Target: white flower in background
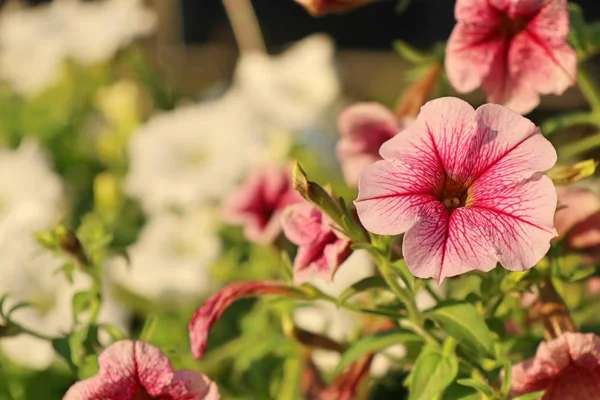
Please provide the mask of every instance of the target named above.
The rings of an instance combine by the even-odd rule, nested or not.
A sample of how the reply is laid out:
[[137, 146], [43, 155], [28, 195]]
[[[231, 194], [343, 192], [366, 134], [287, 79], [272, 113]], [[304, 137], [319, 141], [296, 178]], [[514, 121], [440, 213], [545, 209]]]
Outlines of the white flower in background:
[[268, 124], [295, 131], [303, 131], [316, 123], [327, 108], [331, 106], [340, 94], [340, 85], [334, 65], [334, 47], [331, 39], [323, 35], [313, 35], [295, 44], [282, 54], [277, 56], [271, 56], [256, 52], [243, 54], [238, 62], [235, 75], [236, 82], [249, 100], [249, 104]]
[[232, 190], [253, 164], [265, 158], [267, 150], [263, 133], [255, 122], [239, 93], [230, 91], [219, 99], [179, 108], [173, 111], [160, 114], [152, 118], [134, 134], [129, 145], [129, 173], [126, 180], [126, 190], [131, 196], [140, 200], [144, 209], [149, 213], [171, 207], [183, 207], [199, 205], [209, 200], [219, 199]]
[[[38, 246], [30, 235], [21, 234], [8, 237], [0, 243], [0, 252], [3, 256], [0, 266], [0, 295], [9, 294], [5, 310], [19, 302], [28, 302], [33, 306], [20, 309], [11, 316], [12, 320], [24, 327], [35, 332], [52, 337], [57, 337], [70, 331], [73, 326], [72, 305], [72, 298], [75, 293], [90, 289], [92, 283], [90, 277], [79, 271], [74, 271], [74, 281], [72, 286], [67, 280], [64, 274], [54, 272], [65, 262]], [[12, 337], [4, 337], [0, 342], [0, 350], [14, 362], [35, 369], [45, 369], [55, 360], [56, 354], [50, 342], [25, 334]], [[127, 312], [116, 303], [109, 290], [104, 290], [102, 307], [98, 319], [98, 323], [110, 323], [126, 331]]]
[[59, 1], [47, 5], [31, 8], [22, 8], [6, 10], [0, 13], [0, 77], [9, 83], [16, 92], [25, 95], [32, 95], [41, 91], [57, 80], [62, 71], [65, 54], [65, 37], [66, 27], [70, 19], [75, 16], [75, 4], [69, 1]]
[[[294, 313], [294, 321], [300, 327], [308, 331], [325, 335], [337, 341], [345, 342], [351, 340], [361, 326], [360, 315], [338, 307], [327, 301], [316, 301], [297, 308]], [[329, 283], [317, 278], [309, 282], [325, 293], [335, 298], [339, 297], [348, 287], [361, 280], [374, 274], [375, 270], [369, 255], [364, 251], [355, 251], [340, 267], [334, 278], [333, 282]], [[373, 376], [384, 376], [393, 365], [393, 359], [400, 359], [405, 355], [406, 351], [403, 345], [394, 345], [374, 357], [370, 371]], [[326, 371], [332, 371], [340, 361], [340, 355], [336, 352], [318, 349], [312, 352], [312, 358], [316, 365]], [[424, 290], [416, 294], [417, 307], [422, 310], [430, 307], [435, 303]]]
[[34, 141], [24, 141], [17, 150], [0, 149], [0, 241], [18, 232], [32, 233], [36, 230], [48, 228], [57, 221], [63, 193], [63, 188], [61, 180], [51, 169], [39, 146]]
[[221, 243], [216, 231], [216, 222], [210, 212], [204, 211], [188, 211], [184, 214], [166, 213], [153, 216], [143, 228], [136, 243], [129, 247], [128, 252], [130, 262], [129, 266], [123, 259], [116, 259], [110, 267], [110, 275], [114, 282], [133, 293], [148, 299], [173, 302], [197, 298], [210, 289], [212, 284], [209, 274], [209, 268], [217, 260], [221, 253]]
[[0, 15], [0, 78], [8, 82], [15, 91], [26, 96], [34, 96], [53, 84], [59, 79], [65, 60], [70, 59], [86, 65], [98, 63], [114, 57], [120, 48], [129, 44], [136, 38], [150, 34], [155, 29], [156, 17], [152, 11], [145, 7], [142, 0], [107, 0], [95, 2], [84, 2], [80, 0], [56, 0], [48, 4], [35, 7], [6, 9]]
[[113, 58], [120, 48], [128, 45], [136, 39], [151, 34], [156, 26], [157, 18], [153, 11], [146, 7], [143, 0], [105, 0], [94, 2], [78, 2], [78, 8], [77, 13], [67, 26], [67, 50], [68, 56], [84, 64], [94, 64]]

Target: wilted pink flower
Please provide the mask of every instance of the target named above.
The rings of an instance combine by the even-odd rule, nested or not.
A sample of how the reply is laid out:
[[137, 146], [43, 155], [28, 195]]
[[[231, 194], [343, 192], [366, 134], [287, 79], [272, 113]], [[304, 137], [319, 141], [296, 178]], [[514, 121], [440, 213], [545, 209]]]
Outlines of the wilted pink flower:
[[555, 218], [555, 225], [560, 238], [567, 236], [566, 241], [569, 247], [573, 249], [588, 249], [594, 247], [600, 246], [600, 200], [596, 194], [590, 190], [571, 186], [572, 187], [557, 187], [559, 209], [557, 210]]
[[391, 111], [381, 104], [374, 102], [370, 103], [359, 103], [348, 107], [341, 111], [338, 117], [337, 124], [341, 136], [337, 144], [336, 150], [346, 182], [350, 186], [356, 186], [360, 172], [365, 166], [381, 159], [379, 155], [379, 149], [382, 144], [393, 137], [405, 127], [406, 121], [401, 123]]
[[576, 54], [566, 42], [569, 31], [569, 18], [566, 0], [457, 0], [454, 16], [458, 22], [451, 35], [446, 50], [446, 69], [448, 78], [454, 88], [461, 93], [469, 92], [482, 85], [488, 96], [488, 101], [502, 104], [516, 111], [524, 114], [535, 108], [539, 103], [539, 94], [562, 94], [567, 88], [575, 83], [577, 64]]
[[96, 400], [101, 399], [124, 400], [153, 399], [176, 400], [218, 400], [220, 396], [216, 384], [200, 373], [189, 370], [175, 371], [167, 357], [156, 346], [140, 341], [122, 340], [111, 345], [102, 352], [98, 359], [100, 369], [98, 375], [77, 383], [70, 388], [64, 397], [64, 400]]
[[532, 267], [545, 255], [556, 232], [552, 223], [556, 206], [556, 191], [550, 179], [539, 172], [551, 168], [556, 162], [556, 151], [531, 121], [500, 105], [488, 104], [475, 110], [464, 101], [454, 98], [441, 98], [425, 103], [414, 124], [384, 144], [379, 151], [383, 159], [364, 168], [359, 179], [359, 195], [355, 202], [360, 220], [368, 231], [384, 235], [404, 234], [403, 253], [407, 266], [416, 277], [442, 279], [474, 270], [489, 271], [499, 262], [508, 270], [521, 271]]
[[212, 296], [195, 312], [189, 324], [190, 341], [193, 355], [198, 359], [202, 357], [206, 349], [208, 342], [208, 335], [210, 330], [213, 325], [220, 317], [228, 306], [240, 298], [251, 296], [270, 295], [270, 294], [279, 295], [292, 296], [299, 293], [292, 288], [282, 283], [263, 281], [247, 281], [228, 285]]
[[301, 197], [292, 187], [289, 169], [272, 166], [260, 166], [251, 172], [245, 182], [235, 191], [228, 196], [224, 202], [221, 211], [224, 221], [233, 224], [240, 224], [244, 226], [244, 234], [249, 241], [261, 244], [268, 244], [274, 241], [281, 232], [280, 214], [288, 205], [302, 201]]
[[313, 274], [321, 276], [330, 281], [341, 264], [351, 254], [350, 241], [333, 223], [330, 218], [308, 202], [304, 202], [287, 207], [282, 216], [282, 224], [285, 236], [293, 243], [300, 247], [294, 260], [294, 280], [296, 284], [301, 284], [308, 280]]
[[600, 338], [593, 334], [585, 334], [568, 332], [551, 341], [540, 344], [535, 357], [513, 366], [511, 377], [511, 394], [515, 396], [545, 390], [542, 400], [595, 400], [599, 398], [600, 388]]

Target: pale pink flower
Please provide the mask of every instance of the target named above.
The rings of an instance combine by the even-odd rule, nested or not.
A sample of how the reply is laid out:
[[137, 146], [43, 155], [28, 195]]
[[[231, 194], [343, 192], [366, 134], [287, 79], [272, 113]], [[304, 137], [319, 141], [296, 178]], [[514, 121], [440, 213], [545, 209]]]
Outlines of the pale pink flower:
[[600, 200], [596, 194], [590, 190], [576, 187], [561, 187], [557, 187], [559, 209], [557, 210], [555, 218], [555, 226], [561, 239], [566, 237], [566, 242], [569, 247], [573, 249], [589, 249], [600, 246]]
[[567, 332], [553, 340], [540, 344], [535, 357], [513, 366], [511, 377], [511, 395], [515, 396], [545, 390], [542, 400], [598, 400], [600, 391], [600, 337], [593, 334], [587, 334]]
[[402, 248], [407, 266], [415, 276], [423, 278], [433, 277], [438, 281], [473, 270], [490, 271], [499, 261], [507, 270], [520, 271], [533, 267], [545, 254], [550, 246], [550, 239], [556, 236], [553, 221], [557, 198], [553, 182], [540, 172], [553, 167], [557, 157], [554, 148], [531, 121], [500, 105], [488, 104], [475, 110], [467, 103], [457, 98], [441, 98], [425, 103], [414, 124], [381, 146], [380, 154], [384, 158], [364, 168], [359, 179], [359, 195], [355, 202], [360, 220], [368, 231], [383, 235], [397, 235], [405, 232]]
[[195, 312], [189, 323], [190, 342], [193, 355], [197, 359], [202, 358], [206, 350], [208, 343], [208, 335], [211, 328], [217, 321], [223, 313], [227, 307], [240, 298], [251, 296], [257, 296], [273, 294], [278, 295], [293, 296], [299, 293], [294, 288], [278, 282], [260, 281], [246, 281], [228, 285], [212, 296]]
[[111, 345], [102, 352], [98, 358], [99, 368], [99, 373], [95, 376], [77, 383], [68, 390], [63, 399], [68, 400], [97, 400], [101, 399], [122, 400], [153, 399], [176, 400], [219, 400], [220, 396], [216, 384], [200, 373], [189, 370], [175, 371], [167, 357], [156, 346], [140, 341], [122, 340]]
[[225, 222], [233, 224], [239, 224], [244, 226], [244, 235], [249, 241], [261, 244], [268, 244], [273, 242], [281, 232], [280, 214], [287, 206], [301, 201], [302, 197], [292, 187], [289, 169], [269, 165], [258, 167], [251, 171], [245, 182], [225, 199], [221, 209], [221, 214]]
[[488, 96], [488, 101], [502, 104], [523, 114], [533, 110], [539, 103], [539, 94], [552, 94], [559, 95], [575, 83], [577, 61], [575, 52], [567, 43], [569, 28], [569, 18], [566, 0], [457, 0], [455, 14], [457, 22], [447, 45], [445, 62], [448, 79], [454, 88], [461, 93], [469, 92], [482, 85]]
[[345, 181], [349, 186], [356, 187], [361, 169], [367, 165], [381, 159], [379, 155], [379, 149], [383, 143], [392, 138], [406, 126], [410, 119], [400, 122], [391, 111], [379, 103], [372, 102], [370, 103], [359, 103], [348, 107], [341, 111], [337, 120], [337, 125], [341, 136], [336, 147], [336, 152], [341, 165]]
[[293, 243], [299, 246], [294, 262], [294, 282], [299, 285], [310, 279], [313, 274], [323, 277], [330, 282], [338, 268], [351, 253], [350, 241], [333, 223], [330, 218], [307, 201], [287, 207], [282, 216], [282, 224], [285, 236]]

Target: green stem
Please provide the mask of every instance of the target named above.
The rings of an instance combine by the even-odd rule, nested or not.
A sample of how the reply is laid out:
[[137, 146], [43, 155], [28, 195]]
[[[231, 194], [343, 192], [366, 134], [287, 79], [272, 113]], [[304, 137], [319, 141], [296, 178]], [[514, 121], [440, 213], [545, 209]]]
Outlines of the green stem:
[[550, 118], [546, 120], [541, 124], [540, 129], [543, 135], [547, 137], [550, 136], [556, 132], [576, 125], [597, 125], [598, 123], [596, 116], [593, 113], [587, 112], [577, 112], [565, 114]]
[[392, 270], [388, 259], [384, 257], [379, 257], [380, 259], [378, 263], [377, 262], [381, 275], [394, 293], [404, 304], [408, 312], [409, 319], [417, 325], [419, 326], [423, 326], [424, 322], [423, 318], [420, 312], [417, 308], [414, 300], [406, 289], [401, 287], [396, 278], [396, 274]]
[[589, 104], [591, 109], [597, 120], [600, 120], [600, 89], [592, 76], [588, 67], [585, 63], [581, 63], [578, 68], [578, 76], [577, 74], [578, 85], [582, 93], [586, 98]]
[[435, 301], [437, 303], [441, 302], [441, 298], [439, 296], [431, 287], [427, 282], [424, 287], [425, 287], [425, 289], [429, 294]]
[[600, 147], [600, 131], [584, 138], [568, 144], [558, 149], [559, 158], [565, 159], [572, 158], [580, 154], [593, 149]]

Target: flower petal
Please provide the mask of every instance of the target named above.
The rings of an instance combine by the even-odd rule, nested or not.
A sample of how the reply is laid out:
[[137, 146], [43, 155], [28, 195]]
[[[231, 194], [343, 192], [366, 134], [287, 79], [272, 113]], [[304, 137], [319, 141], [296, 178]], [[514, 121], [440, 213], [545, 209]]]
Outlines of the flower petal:
[[103, 398], [112, 399], [123, 399], [132, 398], [139, 386], [136, 375], [137, 373], [134, 358], [134, 342], [130, 340], [123, 340], [113, 344], [103, 351], [98, 358], [99, 367], [100, 367], [98, 375], [76, 383], [68, 390], [63, 399], [66, 400], [91, 400]]
[[516, 81], [525, 82], [539, 93], [561, 95], [569, 87], [575, 85], [577, 69], [577, 59], [575, 51], [565, 42], [554, 45], [548, 43], [527, 29], [513, 38], [508, 55], [508, 62], [510, 73]]
[[309, 244], [315, 241], [321, 233], [322, 229], [322, 216], [321, 212], [308, 202], [305, 201], [288, 207], [283, 211], [281, 218], [281, 222], [285, 236], [293, 243], [300, 246]]
[[341, 137], [336, 146], [336, 152], [341, 164], [345, 179], [350, 186], [356, 186], [360, 170], [365, 166], [380, 159], [379, 149], [383, 143], [395, 135], [400, 129], [399, 124], [394, 114], [380, 103], [359, 103], [346, 108], [340, 112], [337, 122]]
[[450, 215], [440, 201], [431, 201], [422, 210], [422, 215], [416, 224], [406, 232], [403, 242], [403, 253], [407, 266], [414, 275], [421, 278], [433, 278], [441, 282], [447, 277], [455, 276], [476, 269], [486, 272], [494, 268], [497, 261], [494, 244], [489, 228], [494, 224], [483, 217], [477, 210], [472, 210], [466, 207], [456, 209]]
[[495, 16], [484, 24], [463, 23], [459, 22], [452, 32], [447, 44], [445, 62], [447, 76], [453, 88], [460, 93], [468, 93], [478, 88], [489, 74], [494, 61], [505, 48], [506, 39], [497, 33], [499, 17]]
[[359, 181], [359, 196], [354, 202], [361, 222], [368, 231], [383, 235], [393, 235], [405, 232], [415, 223], [419, 216], [421, 207], [435, 198], [429, 193], [433, 193], [434, 182], [427, 182], [426, 176], [421, 176], [408, 164], [398, 161], [385, 161], [379, 161], [364, 168]]
[[208, 299], [194, 314], [189, 324], [189, 329], [191, 346], [194, 357], [198, 359], [202, 357], [206, 349], [208, 342], [208, 335], [210, 330], [213, 325], [220, 317], [228, 306], [242, 297], [275, 294], [280, 295], [291, 296], [299, 294], [294, 288], [278, 282], [258, 281], [248, 281], [230, 284]]
[[558, 196], [558, 202], [561, 208], [556, 211], [555, 220], [555, 225], [560, 238], [564, 238], [567, 233], [569, 233], [568, 244], [574, 248], [585, 248], [600, 245], [600, 241], [598, 229], [600, 228], [600, 222], [596, 213], [600, 210], [600, 200], [596, 194], [590, 190], [576, 187], [569, 187], [559, 186], [556, 188]]

